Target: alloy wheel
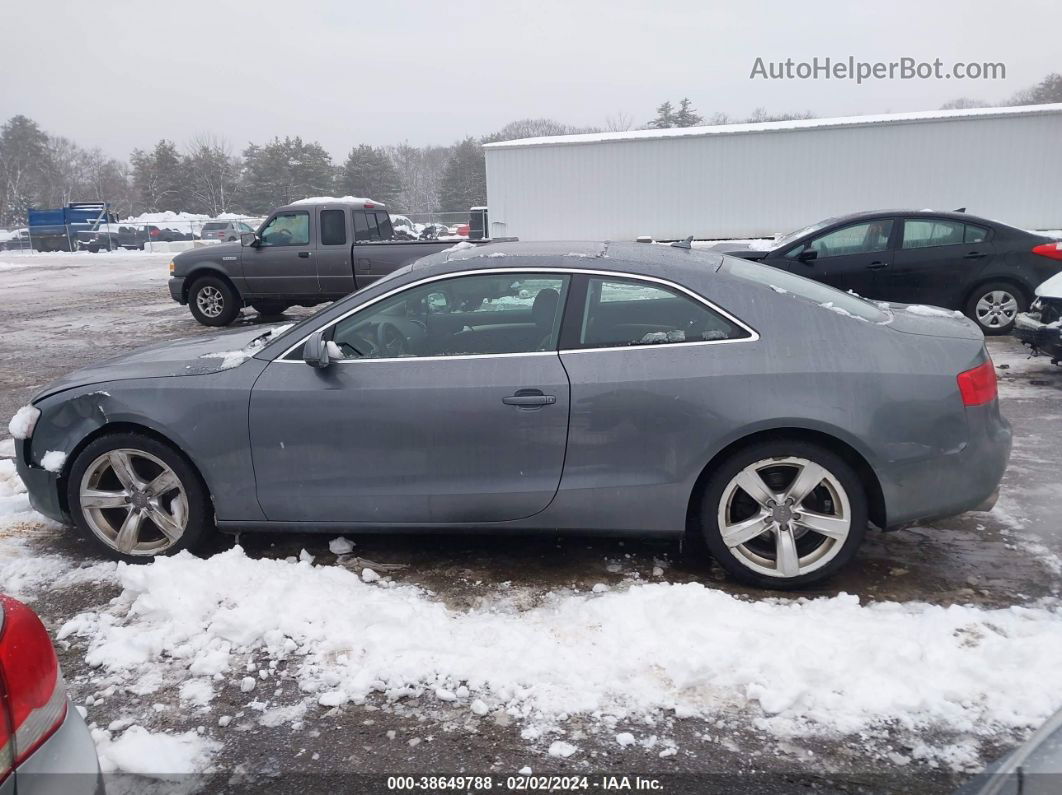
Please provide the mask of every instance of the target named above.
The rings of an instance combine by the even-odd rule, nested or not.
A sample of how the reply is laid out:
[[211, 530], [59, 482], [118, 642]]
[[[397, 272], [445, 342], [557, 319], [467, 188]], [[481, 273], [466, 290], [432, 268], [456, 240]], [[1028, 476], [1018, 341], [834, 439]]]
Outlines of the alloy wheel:
[[186, 528], [188, 517], [188, 497], [184, 486], [172, 468], [155, 456], [141, 450], [122, 448], [107, 452], [97, 457], [85, 471], [79, 489], [79, 503], [85, 520], [92, 532], [111, 548], [123, 554], [137, 556], [150, 556], [163, 552], [179, 542]]
[[975, 312], [978, 322], [986, 328], [995, 329], [1002, 328], [1011, 324], [1014, 320], [1018, 311], [1018, 301], [1014, 295], [1004, 290], [993, 290], [983, 295], [978, 301], [975, 307]]
[[750, 570], [769, 577], [790, 579], [810, 573], [823, 567], [839, 554], [852, 529], [852, 512], [848, 495], [837, 476], [821, 465], [803, 457], [778, 457], [759, 460], [745, 467], [732, 478], [723, 491], [718, 508], [718, 525], [723, 542], [737, 560]]
[[225, 305], [224, 297], [221, 292], [217, 288], [210, 285], [206, 285], [197, 291], [196, 298], [196, 304], [201, 313], [206, 317], [215, 318], [221, 315]]

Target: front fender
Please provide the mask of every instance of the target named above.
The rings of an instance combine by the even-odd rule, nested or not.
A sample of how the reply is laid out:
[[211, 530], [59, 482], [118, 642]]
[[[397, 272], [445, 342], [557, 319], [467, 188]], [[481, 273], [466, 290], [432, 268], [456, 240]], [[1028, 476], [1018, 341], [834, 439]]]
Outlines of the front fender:
[[56, 483], [60, 502], [64, 502], [65, 480], [78, 453], [93, 439], [107, 430], [145, 432], [164, 440], [183, 454], [200, 473], [213, 500], [217, 519], [256, 520], [265, 519], [258, 504], [247, 429], [247, 416], [250, 388], [266, 363], [251, 359], [236, 368], [209, 375], [143, 379], [105, 383], [69, 390], [43, 399], [36, 404], [42, 413], [30, 441], [23, 447], [24, 466], [40, 469], [44, 454], [57, 450], [67, 455]]

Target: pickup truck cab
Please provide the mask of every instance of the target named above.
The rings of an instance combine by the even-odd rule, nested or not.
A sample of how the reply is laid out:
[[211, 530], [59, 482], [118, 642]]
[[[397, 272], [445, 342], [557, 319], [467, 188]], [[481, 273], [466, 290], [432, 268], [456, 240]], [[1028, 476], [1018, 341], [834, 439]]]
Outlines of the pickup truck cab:
[[265, 315], [277, 314], [294, 305], [311, 306], [339, 299], [412, 261], [452, 246], [455, 241], [397, 240], [386, 207], [372, 199], [319, 197], [301, 200], [274, 210], [256, 232], [243, 233], [241, 240], [182, 252], [171, 261], [169, 288], [173, 299], [188, 306], [194, 318], [206, 326], [230, 325], [245, 305]]

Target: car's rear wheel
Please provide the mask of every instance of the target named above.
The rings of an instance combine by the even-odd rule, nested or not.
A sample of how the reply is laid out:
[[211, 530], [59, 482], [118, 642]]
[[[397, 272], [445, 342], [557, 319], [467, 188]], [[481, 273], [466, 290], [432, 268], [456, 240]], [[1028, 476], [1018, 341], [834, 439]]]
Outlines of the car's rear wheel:
[[195, 280], [189, 291], [189, 307], [192, 314], [199, 323], [209, 326], [222, 326], [229, 325], [239, 313], [240, 305], [235, 290], [223, 279], [213, 276], [206, 276]]
[[701, 523], [707, 545], [715, 560], [736, 579], [760, 587], [784, 589], [801, 587], [827, 578], [851, 560], [865, 535], [867, 520], [867, 501], [864, 488], [855, 470], [841, 457], [822, 446], [799, 440], [780, 440], [750, 446], [729, 457], [713, 473], [704, 492]]
[[965, 314], [977, 322], [983, 333], [987, 335], [1000, 335], [1010, 333], [1018, 314], [1027, 310], [1027, 299], [1021, 290], [1006, 282], [996, 282], [980, 285], [971, 293], [965, 308]]
[[261, 301], [251, 303], [251, 307], [262, 316], [273, 316], [280, 315], [289, 308], [290, 305], [284, 302]]
[[67, 479], [67, 500], [71, 515], [79, 529], [107, 556], [129, 562], [145, 562], [157, 556], [195, 549], [213, 529], [211, 502], [199, 475], [182, 455], [158, 440], [136, 433], [104, 435], [89, 444], [74, 460]]

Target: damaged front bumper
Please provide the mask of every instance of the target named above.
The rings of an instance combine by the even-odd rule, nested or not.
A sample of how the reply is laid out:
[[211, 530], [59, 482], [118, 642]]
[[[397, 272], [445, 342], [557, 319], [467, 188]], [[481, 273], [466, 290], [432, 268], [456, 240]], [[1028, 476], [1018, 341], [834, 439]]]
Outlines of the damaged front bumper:
[[1050, 356], [1053, 363], [1058, 364], [1062, 358], [1062, 321], [1044, 322], [1044, 313], [1042, 305], [1039, 301], [1028, 312], [1018, 314], [1015, 319], [1013, 334], [1025, 345], [1036, 351]]
[[69, 519], [64, 510], [60, 499], [59, 484], [59, 475], [31, 463], [30, 452], [30, 440], [15, 440], [15, 465], [19, 476], [26, 488], [31, 507], [38, 512], [60, 523], [68, 523]]

